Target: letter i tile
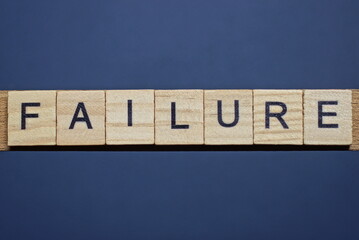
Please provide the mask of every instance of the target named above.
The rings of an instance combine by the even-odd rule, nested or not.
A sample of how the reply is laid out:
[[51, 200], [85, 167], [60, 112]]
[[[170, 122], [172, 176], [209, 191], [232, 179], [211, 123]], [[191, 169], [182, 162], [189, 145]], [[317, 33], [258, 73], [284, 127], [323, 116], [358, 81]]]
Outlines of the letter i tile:
[[111, 145], [154, 144], [154, 90], [108, 90], [106, 93], [106, 144]]

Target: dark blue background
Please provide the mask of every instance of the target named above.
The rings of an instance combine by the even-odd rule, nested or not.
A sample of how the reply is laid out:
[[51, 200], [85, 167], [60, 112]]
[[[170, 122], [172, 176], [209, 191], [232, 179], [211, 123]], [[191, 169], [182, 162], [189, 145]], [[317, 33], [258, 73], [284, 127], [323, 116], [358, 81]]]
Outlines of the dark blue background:
[[[308, 0], [164, 1], [28, 1], [0, 0], [0, 73], [1, 89], [122, 89], [143, 88], [166, 89], [189, 88], [211, 89], [218, 88], [359, 88], [359, 0]], [[359, 239], [359, 158], [356, 152], [6, 152], [0, 154], [0, 239], [267, 239]]]

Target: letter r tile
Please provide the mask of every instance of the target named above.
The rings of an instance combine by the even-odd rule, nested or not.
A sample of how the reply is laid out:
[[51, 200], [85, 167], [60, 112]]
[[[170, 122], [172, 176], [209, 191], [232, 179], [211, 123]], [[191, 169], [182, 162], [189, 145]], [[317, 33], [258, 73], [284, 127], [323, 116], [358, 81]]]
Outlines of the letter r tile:
[[205, 90], [205, 145], [238, 145], [253, 144], [253, 133], [252, 90]]
[[352, 90], [304, 90], [304, 144], [309, 145], [350, 145], [352, 142]]
[[155, 144], [160, 145], [167, 145], [176, 144], [180, 145], [193, 144], [204, 144], [203, 133], [203, 90], [155, 90]]
[[57, 145], [105, 145], [105, 91], [97, 91], [57, 91]]
[[8, 96], [8, 146], [24, 146], [47, 145], [56, 145], [56, 91], [9, 91]]
[[253, 90], [254, 100], [254, 144], [271, 144], [294, 145], [303, 145], [303, 106], [302, 102], [303, 94], [303, 90]]

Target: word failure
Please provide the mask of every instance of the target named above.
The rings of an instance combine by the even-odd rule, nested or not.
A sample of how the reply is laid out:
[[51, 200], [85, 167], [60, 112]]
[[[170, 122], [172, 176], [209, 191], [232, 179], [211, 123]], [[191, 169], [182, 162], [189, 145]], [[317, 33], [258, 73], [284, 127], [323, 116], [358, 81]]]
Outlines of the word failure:
[[352, 141], [352, 90], [346, 90], [100, 90], [74, 91], [8, 91], [8, 146], [61, 145], [125, 145], [146, 144], [169, 145], [193, 145], [197, 144], [224, 145], [278, 144], [283, 145], [350, 145]]

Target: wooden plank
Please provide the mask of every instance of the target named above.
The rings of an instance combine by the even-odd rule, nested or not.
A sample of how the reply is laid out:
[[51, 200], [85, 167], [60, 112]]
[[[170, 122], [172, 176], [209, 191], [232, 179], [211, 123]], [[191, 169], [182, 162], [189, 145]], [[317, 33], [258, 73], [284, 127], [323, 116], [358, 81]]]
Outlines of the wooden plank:
[[253, 90], [204, 90], [205, 98], [205, 144], [210, 145], [248, 145], [253, 144], [253, 113], [252, 102], [253, 98], [252, 94]]
[[57, 96], [57, 145], [105, 145], [105, 91], [97, 90], [95, 91], [58, 91]]
[[304, 90], [304, 144], [309, 145], [350, 145], [352, 142], [352, 94], [351, 90]]
[[204, 143], [203, 128], [203, 90], [155, 90], [155, 144], [160, 145], [189, 145], [202, 144]]
[[7, 117], [8, 119], [7, 112], [8, 92], [9, 91], [0, 91], [0, 151], [7, 151], [9, 150], [9, 146], [7, 144], [7, 135], [8, 137], [7, 128]]
[[303, 90], [253, 90], [254, 98], [254, 144], [275, 144], [298, 145], [303, 145], [303, 131], [302, 96]]
[[106, 93], [106, 144], [111, 145], [154, 144], [154, 90], [108, 90]]
[[8, 146], [25, 146], [48, 145], [56, 145], [56, 91], [8, 91]]

